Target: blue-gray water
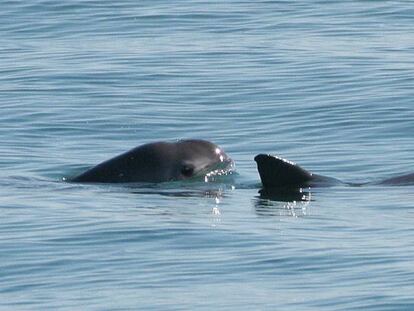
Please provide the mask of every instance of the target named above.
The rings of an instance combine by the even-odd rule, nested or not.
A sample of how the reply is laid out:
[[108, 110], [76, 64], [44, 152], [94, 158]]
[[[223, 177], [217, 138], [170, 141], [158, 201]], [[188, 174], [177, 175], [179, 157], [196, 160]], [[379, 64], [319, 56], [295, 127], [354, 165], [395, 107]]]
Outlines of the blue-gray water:
[[[142, 1], [3, 1], [0, 12], [0, 214], [0, 309], [5, 310], [329, 310], [410, 310], [414, 309], [414, 186], [391, 187], [377, 186], [311, 189], [311, 202], [281, 202], [260, 198], [256, 187], [244, 187], [259, 180], [253, 158], [258, 152], [274, 153], [294, 161], [311, 170], [348, 181], [371, 181], [414, 170], [414, 8], [411, 1]], [[61, 179], [145, 142], [180, 138], [201, 138], [217, 142], [236, 162], [240, 184], [182, 188], [173, 186], [137, 189], [123, 187], [71, 184]]]

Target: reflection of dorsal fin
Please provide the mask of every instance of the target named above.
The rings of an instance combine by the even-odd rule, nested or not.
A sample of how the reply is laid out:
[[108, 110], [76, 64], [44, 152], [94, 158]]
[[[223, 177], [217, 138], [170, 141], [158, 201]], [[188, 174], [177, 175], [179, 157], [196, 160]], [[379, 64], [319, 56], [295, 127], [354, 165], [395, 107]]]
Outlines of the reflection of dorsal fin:
[[294, 163], [278, 157], [270, 155], [260, 154], [253, 159], [257, 162], [258, 169], [262, 183], [265, 188], [292, 187], [296, 187], [307, 186], [312, 179], [312, 174], [305, 170], [300, 167]]

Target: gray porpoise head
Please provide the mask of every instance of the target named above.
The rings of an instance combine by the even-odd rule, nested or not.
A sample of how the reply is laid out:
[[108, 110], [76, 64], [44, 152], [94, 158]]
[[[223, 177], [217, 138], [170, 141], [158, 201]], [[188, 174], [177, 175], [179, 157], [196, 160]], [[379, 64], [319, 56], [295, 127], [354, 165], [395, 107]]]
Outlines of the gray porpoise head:
[[81, 174], [73, 178], [72, 181], [77, 182], [116, 183], [143, 182], [148, 182], [152, 183], [193, 179], [198, 177], [203, 178], [208, 174], [221, 173], [227, 173], [232, 171], [234, 167], [234, 162], [221, 148], [210, 142], [203, 140], [181, 140], [176, 142], [158, 142], [142, 145], [113, 158], [101, 163]]

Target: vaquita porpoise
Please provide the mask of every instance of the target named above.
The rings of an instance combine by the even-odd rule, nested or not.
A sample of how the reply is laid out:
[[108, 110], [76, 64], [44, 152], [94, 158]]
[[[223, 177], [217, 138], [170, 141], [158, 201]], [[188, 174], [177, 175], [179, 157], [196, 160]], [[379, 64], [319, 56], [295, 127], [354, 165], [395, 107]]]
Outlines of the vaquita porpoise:
[[176, 142], [158, 142], [142, 145], [97, 165], [72, 179], [73, 182], [116, 183], [127, 183], [136, 182], [154, 183], [195, 179], [198, 177], [203, 178], [209, 174], [220, 174], [229, 173], [234, 170], [234, 162], [221, 148], [210, 142], [203, 140], [181, 140]]
[[[155, 183], [195, 179], [215, 175], [224, 175], [233, 173], [235, 169], [233, 160], [226, 154], [222, 148], [211, 142], [203, 140], [190, 139], [173, 142], [157, 142], [142, 145], [99, 164], [71, 179], [72, 182], [93, 183], [136, 183], [140, 182]], [[337, 179], [311, 173], [292, 162], [273, 155], [259, 154], [253, 159], [256, 161], [263, 189], [267, 190], [276, 189], [284, 189], [304, 187], [317, 187], [330, 186], [338, 184], [363, 185], [355, 183], [345, 183]], [[394, 185], [409, 185], [414, 184], [414, 172], [376, 182], [363, 184]]]

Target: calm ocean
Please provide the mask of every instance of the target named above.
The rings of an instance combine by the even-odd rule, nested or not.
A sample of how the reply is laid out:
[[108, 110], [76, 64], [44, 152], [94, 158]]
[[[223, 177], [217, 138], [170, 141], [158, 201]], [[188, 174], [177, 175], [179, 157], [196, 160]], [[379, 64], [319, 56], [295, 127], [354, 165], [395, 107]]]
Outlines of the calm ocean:
[[[269, 1], [140, 1], [54, 0], [3, 1], [0, 12], [0, 310], [414, 310], [414, 186], [335, 187], [310, 189], [310, 202], [284, 202], [262, 198], [254, 185], [260, 182], [253, 156], [265, 152], [285, 157], [314, 172], [350, 181], [372, 181], [414, 171], [414, 10], [413, 1]], [[145, 142], [199, 137], [219, 144], [235, 161], [239, 176], [234, 185], [163, 186], [135, 189], [112, 185], [103, 186], [68, 183], [62, 179]]]

